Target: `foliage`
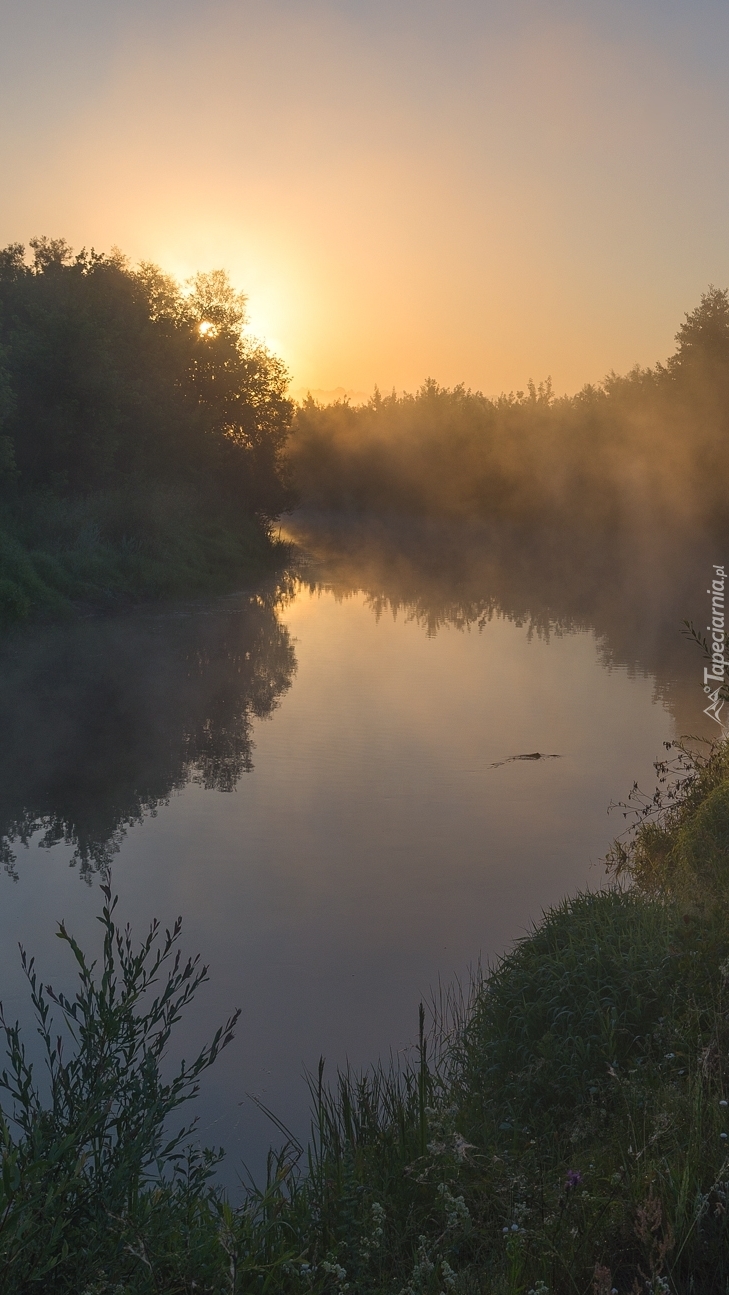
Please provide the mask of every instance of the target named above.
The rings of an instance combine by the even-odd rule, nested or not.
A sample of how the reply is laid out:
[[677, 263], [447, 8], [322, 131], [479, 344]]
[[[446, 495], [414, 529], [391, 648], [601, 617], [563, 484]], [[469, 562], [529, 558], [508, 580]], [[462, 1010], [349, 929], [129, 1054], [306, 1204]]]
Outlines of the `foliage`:
[[[721, 898], [726, 861], [724, 818], [714, 799], [727, 786], [728, 748], [724, 744], [699, 757], [681, 747], [659, 766], [655, 796], [633, 795], [636, 831], [609, 861], [632, 886], [580, 896], [559, 906], [464, 995], [454, 993], [434, 1006], [430, 1031], [421, 1007], [419, 1039], [412, 1061], [358, 1075], [345, 1070], [329, 1088], [322, 1067], [311, 1081], [314, 1121], [308, 1154], [292, 1142], [270, 1159], [266, 1186], [231, 1204], [214, 1185], [212, 1153], [184, 1152], [179, 1138], [164, 1139], [165, 1116], [186, 1098], [229, 1035], [232, 1021], [181, 1076], [163, 1081], [160, 1067], [166, 1036], [205, 970], [173, 958], [166, 987], [145, 1007], [143, 989], [173, 956], [177, 926], [154, 954], [155, 930], [136, 954], [129, 935], [115, 927], [108, 889], [102, 921], [106, 937], [101, 980], [62, 927], [79, 966], [82, 989], [74, 1002], [38, 987], [32, 962], [26, 963], [49, 1064], [51, 1100], [44, 1106], [36, 1092], [16, 1026], [6, 1026], [11, 1065], [2, 1082], [16, 1105], [16, 1123], [3, 1122], [2, 1290], [278, 1292], [297, 1295], [361, 1292], [371, 1295], [573, 1295], [724, 1292], [729, 1282], [729, 1068], [729, 927]], [[68, 1063], [50, 1034], [49, 1003], [60, 1009], [75, 1035], [75, 1053]], [[676, 886], [675, 853], [695, 889]]]
[[555, 397], [550, 380], [493, 399], [460, 385], [448, 390], [429, 378], [415, 394], [381, 396], [377, 388], [370, 402], [354, 408], [345, 401], [322, 407], [310, 398], [297, 409], [288, 451], [293, 474], [305, 504], [315, 508], [460, 518], [505, 519], [535, 526], [546, 522], [600, 532], [628, 522], [655, 525], [699, 522], [726, 526], [729, 516], [722, 484], [729, 469], [729, 295], [711, 287], [677, 333], [678, 350], [665, 365], [634, 369], [622, 377], [610, 372], [600, 385], [588, 385], [572, 397]]
[[628, 843], [615, 841], [607, 863], [617, 878], [629, 878], [644, 895], [671, 897], [688, 912], [708, 913], [725, 910], [729, 889], [729, 744], [722, 742], [702, 749], [690, 749], [685, 743], [666, 743], [669, 756], [655, 765], [659, 784], [651, 797], [644, 796], [635, 784], [623, 809], [634, 820], [634, 830]]
[[[22, 955], [44, 1054], [47, 1096], [41, 1095], [17, 1025], [1, 1020], [7, 1043], [8, 1067], [0, 1076], [0, 1088], [9, 1098], [10, 1110], [0, 1125], [3, 1148], [2, 1196], [0, 1212], [0, 1270], [4, 1289], [75, 1289], [110, 1261], [122, 1269], [133, 1259], [148, 1266], [145, 1238], [159, 1208], [149, 1182], [160, 1180], [162, 1193], [184, 1198], [194, 1181], [199, 1192], [215, 1160], [210, 1154], [184, 1159], [182, 1147], [191, 1132], [189, 1126], [171, 1134], [167, 1123], [175, 1111], [198, 1092], [198, 1079], [232, 1038], [237, 1014], [230, 1018], [190, 1065], [183, 1063], [169, 1081], [163, 1078], [161, 1069], [172, 1028], [208, 973], [197, 959], [183, 961], [177, 947], [181, 920], [161, 938], [156, 921], [137, 951], [129, 930], [116, 927], [110, 889], [102, 886], [105, 902], [100, 920], [104, 929], [103, 966], [101, 978], [62, 923], [57, 933], [76, 958], [80, 987], [73, 1000], [40, 984], [33, 960]], [[61, 1013], [63, 1033], [54, 1037], [51, 1004]]]
[[8, 621], [35, 606], [55, 610], [67, 599], [201, 587], [216, 573], [229, 580], [229, 566], [246, 569], [246, 548], [270, 549], [270, 524], [292, 500], [282, 455], [293, 408], [285, 393], [288, 379], [283, 364], [245, 332], [245, 297], [233, 289], [224, 271], [196, 275], [185, 289], [150, 263], [133, 270], [121, 253], [72, 252], [64, 240], [31, 239], [32, 263], [27, 263], [23, 245], [14, 244], [0, 252], [0, 614]]
[[331, 1117], [326, 1121], [320, 1185], [327, 1239], [353, 1290], [425, 1292], [586, 1292], [724, 1291], [728, 1278], [726, 1219], [729, 1178], [726, 1057], [729, 1040], [728, 932], [682, 922], [679, 915], [657, 902], [616, 892], [579, 898], [556, 911], [476, 986], [429, 1078], [425, 1150], [418, 1149], [417, 1068], [356, 1079], [343, 1075], [332, 1099], [350, 1137], [331, 1137]]
[[50, 490], [22, 496], [0, 509], [0, 626], [21, 618], [31, 611], [57, 617], [69, 615], [76, 604], [108, 609], [124, 601], [202, 591], [223, 591], [281, 565], [290, 555], [290, 547], [275, 537], [269, 527], [223, 500], [214, 511], [209, 500], [188, 485], [150, 485], [143, 482], [81, 496], [58, 495]]

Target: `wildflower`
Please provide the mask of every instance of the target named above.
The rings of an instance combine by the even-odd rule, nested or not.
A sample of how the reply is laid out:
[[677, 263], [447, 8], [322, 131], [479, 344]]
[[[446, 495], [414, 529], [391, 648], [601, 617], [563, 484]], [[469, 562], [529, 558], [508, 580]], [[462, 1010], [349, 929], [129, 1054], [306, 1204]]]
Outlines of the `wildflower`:
[[442, 1202], [446, 1212], [447, 1228], [455, 1228], [468, 1225], [470, 1221], [470, 1213], [462, 1195], [454, 1197], [446, 1184], [439, 1184], [438, 1193], [442, 1198]]
[[347, 1276], [346, 1270], [342, 1266], [335, 1262], [323, 1261], [321, 1265], [322, 1270], [334, 1277], [341, 1290], [346, 1292], [349, 1288], [349, 1283], [345, 1280]]
[[723, 1099], [719, 1101], [719, 1106], [723, 1108], [726, 1108], [728, 1104], [727, 1100]]
[[514, 1232], [518, 1232], [519, 1230], [519, 1226], [516, 1222], [511, 1225], [511, 1231]]
[[581, 1184], [583, 1180], [581, 1172], [571, 1168], [567, 1173], [565, 1184], [566, 1191], [572, 1190]]
[[441, 1268], [444, 1286], [447, 1288], [452, 1288], [456, 1282], [456, 1273], [444, 1259], [441, 1263]]
[[384, 1225], [386, 1214], [384, 1207], [379, 1202], [374, 1202], [371, 1207], [371, 1213], [374, 1226], [372, 1236], [372, 1243], [379, 1246], [384, 1235]]

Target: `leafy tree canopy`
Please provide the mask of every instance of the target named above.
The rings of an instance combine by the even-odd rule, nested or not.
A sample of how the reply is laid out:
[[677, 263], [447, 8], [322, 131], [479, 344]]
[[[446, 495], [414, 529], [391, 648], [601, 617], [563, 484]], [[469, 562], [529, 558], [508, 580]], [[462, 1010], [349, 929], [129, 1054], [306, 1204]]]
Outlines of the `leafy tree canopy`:
[[712, 285], [702, 294], [699, 306], [685, 316], [685, 320], [676, 335], [678, 349], [673, 361], [674, 368], [695, 361], [725, 364], [729, 363], [729, 290], [716, 288]]
[[[234, 288], [224, 270], [200, 273], [183, 286], [149, 262], [134, 269], [118, 248], [105, 255], [84, 249], [75, 255], [65, 239], [41, 237], [30, 240], [30, 257], [22, 244], [14, 243], [0, 251], [0, 418], [20, 490], [46, 488], [77, 493], [117, 485], [131, 478], [187, 481], [229, 496], [247, 510], [271, 519], [291, 502], [281, 459], [294, 408], [286, 395], [288, 375], [282, 362], [246, 333], [245, 296]], [[6, 465], [5, 482], [13, 476]]]

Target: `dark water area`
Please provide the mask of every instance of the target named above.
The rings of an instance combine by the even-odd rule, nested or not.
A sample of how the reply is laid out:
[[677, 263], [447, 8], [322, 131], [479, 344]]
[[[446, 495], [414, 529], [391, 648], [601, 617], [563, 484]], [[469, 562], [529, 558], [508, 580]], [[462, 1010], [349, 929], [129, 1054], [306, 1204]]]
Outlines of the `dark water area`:
[[[0, 649], [0, 843], [0, 992], [7, 1015], [28, 1019], [17, 941], [34, 953], [44, 978], [69, 991], [74, 975], [53, 929], [62, 917], [83, 944], [98, 947], [99, 879], [111, 870], [122, 913], [142, 934], [153, 916], [185, 919], [184, 946], [210, 964], [210, 977], [177, 1036], [177, 1055], [189, 1054], [234, 1007], [243, 1008], [237, 1039], [206, 1079], [199, 1105], [201, 1139], [228, 1148], [227, 1180], [233, 1183], [243, 1160], [258, 1171], [275, 1132], [250, 1097], [259, 1097], [301, 1138], [307, 1130], [309, 1100], [302, 1074], [324, 1054], [330, 1068], [349, 1059], [356, 1067], [413, 1044], [420, 998], [503, 952], [546, 907], [578, 889], [604, 885], [603, 856], [625, 821], [608, 804], [624, 798], [635, 780], [650, 792], [664, 742], [682, 734], [716, 738], [721, 732], [703, 713], [702, 657], [680, 632], [683, 617], [705, 626], [712, 564], [724, 561], [722, 544], [700, 537], [643, 533], [599, 538], [479, 527], [372, 523], [301, 515], [288, 524], [301, 556], [281, 580], [218, 600], [152, 608], [15, 632]], [[520, 761], [511, 757], [537, 752], [560, 758]]]

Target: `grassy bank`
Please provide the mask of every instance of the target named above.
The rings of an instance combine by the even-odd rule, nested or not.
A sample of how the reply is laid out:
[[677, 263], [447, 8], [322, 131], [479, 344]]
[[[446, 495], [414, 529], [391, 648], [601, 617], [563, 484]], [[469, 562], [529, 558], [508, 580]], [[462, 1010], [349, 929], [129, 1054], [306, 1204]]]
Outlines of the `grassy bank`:
[[39, 492], [16, 499], [0, 510], [0, 627], [33, 616], [57, 616], [70, 613], [77, 604], [103, 609], [119, 602], [237, 588], [278, 564], [287, 557], [290, 547], [276, 540], [270, 525], [181, 486], [151, 487], [137, 484], [72, 499]]
[[[409, 1066], [312, 1080], [313, 1133], [307, 1152], [292, 1144], [271, 1160], [268, 1185], [234, 1206], [213, 1186], [214, 1156], [183, 1153], [185, 1138], [166, 1143], [164, 1131], [232, 1031], [230, 1021], [191, 1067], [170, 1079], [162, 1062], [167, 1038], [203, 970], [175, 959], [177, 929], [163, 941], [158, 962], [154, 932], [139, 954], [116, 924], [106, 892], [104, 974], [81, 961], [81, 994], [73, 1004], [31, 982], [49, 1059], [53, 1091], [35, 1094], [15, 1026], [6, 1027], [11, 1062], [3, 1079], [6, 1110], [15, 1105], [16, 1121], [5, 1124], [0, 1197], [0, 1290], [64, 1292], [234, 1291], [524, 1295], [726, 1292], [729, 1288], [728, 1204], [729, 1176], [729, 747], [723, 744], [702, 758], [673, 750], [659, 768], [659, 796], [636, 802], [637, 828], [608, 861], [620, 884], [601, 894], [584, 894], [556, 908], [467, 994], [439, 1003], [429, 1031], [421, 1010], [420, 1041]], [[54, 1041], [63, 1017], [77, 1037], [65, 1057]]]

